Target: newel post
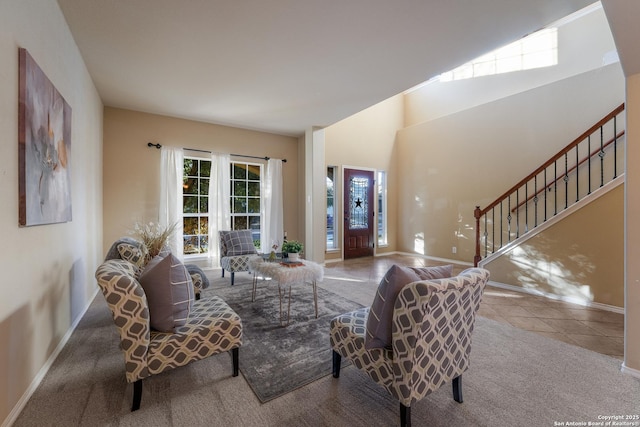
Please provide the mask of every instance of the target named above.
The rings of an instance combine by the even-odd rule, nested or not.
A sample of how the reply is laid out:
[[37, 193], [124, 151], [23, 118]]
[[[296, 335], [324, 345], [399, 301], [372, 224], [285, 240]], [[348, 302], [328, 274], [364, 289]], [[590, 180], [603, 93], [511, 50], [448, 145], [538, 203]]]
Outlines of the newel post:
[[479, 206], [475, 206], [474, 215], [476, 222], [476, 238], [475, 236], [476, 244], [474, 260], [474, 267], [477, 267], [481, 259], [480, 246], [480, 219], [482, 214]]

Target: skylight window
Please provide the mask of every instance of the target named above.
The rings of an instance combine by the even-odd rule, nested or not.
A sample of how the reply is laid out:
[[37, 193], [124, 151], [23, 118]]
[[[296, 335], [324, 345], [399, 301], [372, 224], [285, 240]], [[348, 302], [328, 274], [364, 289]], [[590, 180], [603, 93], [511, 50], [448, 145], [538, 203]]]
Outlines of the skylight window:
[[455, 69], [440, 75], [439, 80], [443, 82], [511, 72], [558, 65], [558, 57], [557, 28], [547, 28], [534, 33], [515, 42], [484, 55]]

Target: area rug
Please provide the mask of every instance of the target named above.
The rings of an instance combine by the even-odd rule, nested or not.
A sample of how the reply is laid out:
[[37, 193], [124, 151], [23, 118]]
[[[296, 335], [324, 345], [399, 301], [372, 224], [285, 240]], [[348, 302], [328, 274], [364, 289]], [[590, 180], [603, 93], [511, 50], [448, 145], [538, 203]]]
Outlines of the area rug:
[[[315, 317], [313, 294], [311, 285], [294, 285], [292, 289], [291, 319], [287, 327], [280, 326], [280, 309], [277, 284], [270, 281], [260, 281], [255, 302], [251, 301], [251, 283], [237, 284], [232, 287], [217, 288], [209, 291], [222, 297], [241, 317], [243, 324], [243, 344], [240, 350], [240, 370], [259, 400], [264, 403], [330, 374], [332, 370], [332, 355], [329, 338], [330, 321], [335, 316], [360, 308], [361, 305], [319, 287], [317, 291], [318, 299], [318, 318]], [[286, 299], [283, 300], [283, 308], [286, 312]]]

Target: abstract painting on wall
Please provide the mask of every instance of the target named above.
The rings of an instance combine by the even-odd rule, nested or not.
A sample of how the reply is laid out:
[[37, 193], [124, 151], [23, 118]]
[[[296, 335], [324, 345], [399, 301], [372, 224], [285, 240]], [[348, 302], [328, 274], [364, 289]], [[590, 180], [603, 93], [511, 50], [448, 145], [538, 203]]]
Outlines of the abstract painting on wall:
[[72, 221], [70, 164], [71, 156], [71, 108], [26, 50], [21, 48], [19, 52], [19, 173], [19, 226], [31, 226]]

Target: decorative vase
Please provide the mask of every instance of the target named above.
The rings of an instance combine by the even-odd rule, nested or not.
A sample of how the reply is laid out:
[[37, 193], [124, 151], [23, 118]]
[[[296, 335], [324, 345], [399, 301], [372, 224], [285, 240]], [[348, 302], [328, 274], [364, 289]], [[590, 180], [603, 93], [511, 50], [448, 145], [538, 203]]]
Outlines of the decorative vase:
[[300, 260], [299, 259], [299, 253], [288, 253], [288, 257], [289, 261], [293, 261], [292, 262]]

